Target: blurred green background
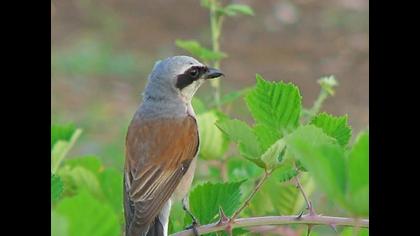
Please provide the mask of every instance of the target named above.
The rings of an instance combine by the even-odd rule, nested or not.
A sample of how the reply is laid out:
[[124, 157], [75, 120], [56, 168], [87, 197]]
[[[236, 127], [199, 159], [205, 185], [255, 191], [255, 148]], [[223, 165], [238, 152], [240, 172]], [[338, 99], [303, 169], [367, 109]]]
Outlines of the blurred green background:
[[[84, 131], [68, 156], [96, 155], [104, 164], [122, 171], [125, 134], [129, 122], [141, 100], [141, 95], [148, 75], [155, 61], [174, 55], [188, 54], [175, 46], [175, 39], [196, 39], [207, 47], [211, 46], [208, 10], [201, 7], [199, 0], [149, 0], [141, 1], [127, 0], [123, 1], [107, 0], [78, 0], [70, 1], [59, 0], [51, 2], [52, 46], [52, 109], [52, 123], [74, 123]], [[300, 87], [304, 107], [311, 107], [319, 92], [317, 81], [321, 76], [334, 75], [339, 83], [334, 97], [327, 99], [323, 106], [323, 110], [335, 115], [348, 114], [354, 135], [368, 126], [369, 54], [368, 0], [298, 0], [294, 1], [276, 0], [257, 1], [253, 0], [232, 1], [245, 4], [254, 8], [255, 16], [232, 18], [225, 21], [221, 41], [221, 49], [229, 55], [220, 65], [226, 76], [222, 83], [223, 93], [248, 87], [255, 83], [255, 73], [259, 73], [269, 80], [292, 82]], [[323, 195], [314, 193], [314, 198], [324, 214], [343, 215]], [[242, 99], [238, 99], [229, 111], [234, 116], [246, 120], [251, 120]], [[204, 85], [196, 95], [207, 104], [212, 102], [211, 85]], [[206, 179], [212, 170], [206, 165], [202, 165], [196, 180]]]

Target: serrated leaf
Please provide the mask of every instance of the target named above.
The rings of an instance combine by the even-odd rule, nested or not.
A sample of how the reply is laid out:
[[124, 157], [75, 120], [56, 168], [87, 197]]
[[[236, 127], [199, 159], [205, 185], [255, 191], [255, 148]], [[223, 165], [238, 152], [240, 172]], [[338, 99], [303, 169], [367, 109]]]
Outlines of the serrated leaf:
[[264, 168], [264, 163], [259, 159], [262, 152], [257, 139], [251, 128], [244, 122], [236, 119], [231, 120], [226, 118], [225, 120], [217, 122], [216, 126], [225, 133], [226, 133], [231, 140], [238, 143], [240, 152], [242, 156], [251, 161], [255, 163], [260, 167]]
[[266, 125], [262, 124], [258, 124], [253, 127], [253, 131], [257, 138], [258, 142], [260, 145], [262, 150], [266, 150], [278, 140], [280, 139], [281, 135], [277, 130], [274, 130]]
[[189, 205], [190, 209], [194, 216], [198, 218], [200, 224], [207, 224], [215, 221], [217, 218], [220, 206], [228, 217], [232, 215], [235, 210], [239, 207], [241, 194], [240, 187], [244, 181], [238, 181], [240, 182], [216, 183], [206, 183], [196, 186], [191, 192], [189, 198]]
[[223, 8], [220, 8], [221, 13], [230, 16], [235, 16], [239, 14], [252, 16], [254, 15], [254, 11], [253, 10], [250, 6], [242, 4], [230, 4]]
[[279, 166], [282, 159], [282, 155], [284, 154], [285, 148], [285, 142], [282, 138], [276, 142], [269, 148], [267, 150], [261, 157], [261, 159], [265, 164], [267, 170], [273, 170], [277, 168]]
[[[67, 154], [73, 146], [80, 135], [81, 135], [82, 131], [81, 129], [76, 129], [72, 131], [71, 136], [68, 140], [60, 139], [55, 140], [52, 148], [51, 155], [51, 171], [54, 175]], [[61, 133], [57, 130], [61, 130], [58, 128], [56, 128], [56, 133]], [[66, 135], [70, 135], [71, 134], [66, 131]], [[60, 136], [63, 137], [65, 136]]]
[[288, 83], [288, 84], [281, 82], [273, 82], [265, 81], [258, 73], [256, 76], [257, 84], [248, 94], [245, 98], [248, 107], [253, 117], [257, 124], [263, 124], [282, 133], [283, 134], [297, 127], [301, 111], [301, 97], [298, 89], [295, 85]]
[[90, 236], [94, 235], [109, 236], [120, 235], [120, 227], [118, 219], [111, 206], [108, 205], [101, 202], [84, 190], [75, 196], [74, 197], [66, 198], [59, 202], [54, 210], [56, 212], [67, 219], [68, 225], [68, 236]]
[[204, 61], [217, 61], [227, 57], [227, 54], [226, 54], [222, 52], [216, 52], [207, 48], [203, 47], [200, 43], [194, 40], [176, 40], [175, 45], [187, 51], [194, 56], [199, 58]]
[[336, 117], [326, 113], [320, 113], [313, 118], [310, 123], [320, 128], [328, 135], [336, 139], [340, 145], [345, 146], [346, 146], [350, 139], [352, 130], [351, 129], [351, 128], [348, 124], [348, 115]]
[[60, 197], [63, 191], [63, 183], [60, 177], [56, 175], [52, 174], [51, 179], [51, 196], [52, 202], [56, 202]]
[[325, 134], [322, 130], [313, 125], [308, 125], [300, 127], [290, 134], [285, 137], [288, 150], [292, 153], [294, 157], [301, 161], [303, 166], [311, 173], [320, 188], [321, 188], [334, 200], [345, 206], [344, 196], [346, 187], [345, 178], [346, 171], [345, 169], [344, 150], [336, 141], [336, 140]]
[[369, 213], [369, 136], [367, 132], [362, 132], [357, 138], [355, 143], [352, 148], [348, 156], [347, 161], [348, 175], [347, 186], [347, 194], [346, 198], [349, 203], [352, 211], [356, 214], [360, 216], [367, 216]]
[[197, 115], [197, 120], [200, 131], [200, 154], [203, 159], [220, 159], [228, 148], [228, 144], [227, 139], [221, 131], [216, 127], [215, 123], [224, 117], [219, 113], [213, 110]]

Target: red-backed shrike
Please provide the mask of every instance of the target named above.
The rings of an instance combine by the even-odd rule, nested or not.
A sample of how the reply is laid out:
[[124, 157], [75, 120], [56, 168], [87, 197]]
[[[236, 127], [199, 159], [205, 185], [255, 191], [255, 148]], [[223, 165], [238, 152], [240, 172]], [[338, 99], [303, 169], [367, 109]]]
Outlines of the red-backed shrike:
[[126, 138], [126, 151], [124, 181], [124, 205], [126, 226], [125, 231], [126, 236], [138, 236], [167, 235], [169, 215], [172, 201], [185, 200], [192, 182], [196, 165], [196, 158], [199, 148], [199, 137], [197, 124], [194, 111], [191, 105], [191, 100], [195, 92], [205, 80], [219, 77], [223, 75], [219, 70], [207, 67], [193, 58], [185, 56], [175, 56], [156, 63], [148, 79], [144, 94], [143, 102], [135, 114], [129, 126]]

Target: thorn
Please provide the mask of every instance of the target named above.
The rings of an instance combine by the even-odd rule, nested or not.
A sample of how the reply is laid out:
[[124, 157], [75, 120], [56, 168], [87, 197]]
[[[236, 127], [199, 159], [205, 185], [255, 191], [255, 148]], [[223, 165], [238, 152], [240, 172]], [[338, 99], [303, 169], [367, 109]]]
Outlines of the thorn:
[[302, 210], [296, 218], [298, 220], [302, 218], [300, 217], [302, 217], [304, 212]]
[[217, 225], [221, 225], [226, 223], [229, 222], [229, 219], [225, 214], [222, 208], [222, 207], [219, 206], [219, 220], [217, 224]]
[[330, 224], [330, 226], [334, 231], [337, 235], [338, 232], [335, 224]]
[[226, 224], [225, 230], [228, 235], [231, 236], [232, 236], [232, 226], [230, 220], [226, 215], [223, 210], [222, 207], [219, 206], [219, 220], [217, 224], [218, 225], [222, 225]]

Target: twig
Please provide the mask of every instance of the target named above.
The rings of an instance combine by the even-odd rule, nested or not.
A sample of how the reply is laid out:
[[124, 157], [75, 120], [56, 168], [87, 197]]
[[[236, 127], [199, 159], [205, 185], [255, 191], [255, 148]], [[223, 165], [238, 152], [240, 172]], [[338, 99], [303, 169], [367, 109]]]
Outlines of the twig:
[[230, 220], [230, 222], [233, 222], [236, 218], [241, 212], [244, 208], [248, 206], [250, 201], [251, 201], [254, 196], [258, 191], [262, 185], [270, 175], [272, 173], [270, 172], [265, 171], [263, 176], [258, 183], [254, 189], [242, 205], [238, 210], [236, 210]]
[[[215, 232], [225, 230], [226, 226], [230, 224], [231, 229], [238, 228], [244, 228], [256, 226], [271, 225], [286, 225], [293, 224], [316, 225], [323, 225], [330, 226], [328, 225], [343, 226], [354, 227], [369, 228], [369, 219], [356, 219], [340, 217], [324, 216], [317, 215], [313, 216], [309, 215], [303, 215], [299, 219], [297, 215], [287, 216], [267, 216], [261, 217], [241, 218], [237, 219], [233, 222], [219, 223], [220, 222], [200, 226], [196, 228], [199, 234], [203, 234]], [[193, 235], [192, 229], [188, 229], [171, 235], [172, 236], [186, 236]]]
[[307, 205], [307, 209], [309, 210], [309, 214], [312, 215], [316, 215], [315, 210], [313, 208], [312, 202], [309, 200], [299, 180], [299, 175], [297, 175], [294, 177], [297, 185], [297, 187], [300, 191]]

